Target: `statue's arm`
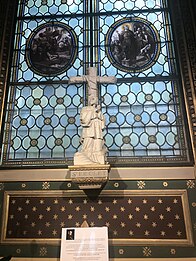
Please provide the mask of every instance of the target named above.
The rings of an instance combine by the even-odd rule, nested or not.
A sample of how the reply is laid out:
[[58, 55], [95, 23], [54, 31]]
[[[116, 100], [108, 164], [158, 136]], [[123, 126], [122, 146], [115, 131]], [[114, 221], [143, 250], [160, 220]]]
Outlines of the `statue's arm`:
[[105, 127], [106, 124], [104, 115], [101, 113], [100, 113], [98, 117], [101, 122], [100, 121], [102, 130], [106, 128]]
[[102, 129], [105, 129], [106, 125], [105, 117], [103, 115], [102, 124]]

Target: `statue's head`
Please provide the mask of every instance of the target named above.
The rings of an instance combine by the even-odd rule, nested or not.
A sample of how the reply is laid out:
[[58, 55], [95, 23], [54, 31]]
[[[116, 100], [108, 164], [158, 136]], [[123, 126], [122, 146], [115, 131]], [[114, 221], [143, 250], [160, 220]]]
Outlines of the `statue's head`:
[[98, 98], [93, 96], [94, 97], [89, 97], [89, 104], [90, 106], [97, 105], [98, 105]]

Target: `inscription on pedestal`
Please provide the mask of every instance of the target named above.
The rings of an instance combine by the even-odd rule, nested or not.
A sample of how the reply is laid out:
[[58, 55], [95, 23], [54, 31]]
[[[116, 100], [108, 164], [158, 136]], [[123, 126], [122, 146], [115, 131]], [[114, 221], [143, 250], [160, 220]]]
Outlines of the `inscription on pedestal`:
[[69, 168], [71, 175], [72, 182], [76, 183], [81, 189], [89, 189], [100, 188], [107, 182], [108, 178], [108, 171], [110, 166], [108, 165], [101, 165], [87, 166], [83, 166], [79, 165], [81, 166], [70, 166]]
[[108, 176], [108, 171], [106, 170], [96, 170], [98, 171], [94, 170], [87, 171], [83, 170], [85, 171], [71, 171], [71, 178], [92, 178], [90, 177], [95, 178], [104, 178]]

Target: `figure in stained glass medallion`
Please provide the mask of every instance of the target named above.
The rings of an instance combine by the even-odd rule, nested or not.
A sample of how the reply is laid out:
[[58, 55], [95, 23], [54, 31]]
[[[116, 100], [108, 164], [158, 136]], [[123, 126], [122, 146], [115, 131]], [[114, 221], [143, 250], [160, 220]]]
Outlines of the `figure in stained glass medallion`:
[[121, 70], [126, 71], [142, 71], [148, 68], [153, 65], [158, 57], [160, 48], [159, 39], [158, 33], [151, 23], [146, 20], [139, 18], [127, 18], [116, 22], [109, 30], [106, 37], [106, 52], [108, 57], [113, 65]]
[[59, 74], [63, 72], [69, 68], [72, 64], [75, 59], [77, 51], [77, 38], [74, 31], [67, 25], [60, 23], [47, 23], [36, 28], [30, 36], [27, 42], [26, 53], [26, 57], [30, 68], [36, 73], [40, 75], [49, 76]]

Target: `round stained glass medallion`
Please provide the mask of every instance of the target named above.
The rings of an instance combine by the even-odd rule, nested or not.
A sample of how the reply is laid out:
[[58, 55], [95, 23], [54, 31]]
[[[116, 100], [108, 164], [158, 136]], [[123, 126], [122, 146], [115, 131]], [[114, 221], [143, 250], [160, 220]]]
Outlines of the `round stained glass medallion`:
[[159, 55], [160, 51], [160, 39], [157, 31], [153, 25], [148, 21], [144, 19], [140, 18], [126, 18], [118, 21], [111, 26], [106, 36], [106, 52], [109, 59], [112, 64], [117, 68], [123, 71], [130, 72], [140, 72], [145, 70], [152, 66], [156, 61]]
[[35, 29], [29, 37], [26, 44], [26, 57], [28, 65], [34, 72], [40, 75], [45, 76], [51, 76], [63, 73], [65, 71], [70, 68], [74, 61], [76, 57], [77, 53], [77, 37], [75, 33], [72, 28], [65, 24], [61, 23], [47, 23], [40, 26]]

